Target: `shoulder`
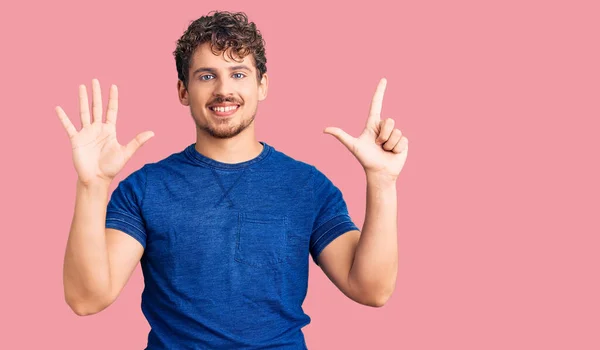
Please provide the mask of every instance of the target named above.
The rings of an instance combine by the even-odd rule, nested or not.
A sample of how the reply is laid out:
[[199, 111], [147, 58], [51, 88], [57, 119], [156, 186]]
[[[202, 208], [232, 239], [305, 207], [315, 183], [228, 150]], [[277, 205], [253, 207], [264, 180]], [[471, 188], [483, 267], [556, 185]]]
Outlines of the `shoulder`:
[[282, 170], [286, 173], [296, 176], [307, 177], [305, 178], [309, 179], [313, 176], [316, 169], [314, 165], [306, 161], [303, 161], [287, 152], [279, 150], [272, 146], [271, 147], [271, 151], [269, 157], [269, 163], [273, 166]]
[[146, 177], [154, 177], [156, 176], [161, 177], [166, 172], [170, 172], [175, 171], [190, 163], [185, 153], [188, 146], [187, 146], [182, 150], [168, 153], [155, 161], [146, 163], [138, 170], [143, 170]]
[[332, 181], [328, 177], [317, 164], [306, 161], [300, 160], [283, 152], [273, 148], [272, 156], [274, 163], [279, 165], [287, 173], [293, 174], [294, 177], [300, 176], [305, 179], [308, 186], [313, 190], [333, 185]]

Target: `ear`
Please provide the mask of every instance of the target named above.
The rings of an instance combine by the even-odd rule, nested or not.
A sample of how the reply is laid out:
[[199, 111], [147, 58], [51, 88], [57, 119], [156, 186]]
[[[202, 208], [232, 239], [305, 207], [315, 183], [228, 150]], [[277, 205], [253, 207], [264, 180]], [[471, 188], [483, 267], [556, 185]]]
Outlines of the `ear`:
[[264, 100], [267, 96], [268, 88], [268, 77], [267, 73], [264, 73], [261, 79], [261, 81], [259, 85], [258, 98], [259, 102], [260, 101]]
[[178, 96], [181, 104], [185, 106], [189, 106], [188, 96], [188, 92], [183, 83], [181, 80], [178, 80], [177, 84]]

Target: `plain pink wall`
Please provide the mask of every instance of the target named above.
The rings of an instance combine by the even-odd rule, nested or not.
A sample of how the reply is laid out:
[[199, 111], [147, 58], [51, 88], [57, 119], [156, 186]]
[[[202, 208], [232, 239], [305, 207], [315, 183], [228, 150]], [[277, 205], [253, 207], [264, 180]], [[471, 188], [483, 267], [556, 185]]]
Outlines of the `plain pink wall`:
[[410, 139], [411, 152], [398, 181], [398, 206], [400, 265], [397, 288], [388, 305], [379, 309], [364, 307], [343, 296], [312, 261], [306, 309], [313, 322], [303, 329], [310, 349], [600, 349], [600, 244], [599, 201], [600, 33], [598, 1], [404, 1], [373, 0], [360, 4], [307, 1], [297, 3], [170, 1], [162, 5], [113, 1], [15, 3], [0, 10], [2, 128], [2, 190], [1, 299], [2, 349], [143, 349], [149, 328], [139, 308], [143, 281], [139, 266], [118, 300], [103, 313], [78, 318], [63, 301], [62, 262], [74, 206], [76, 174], [72, 164], [70, 145], [53, 107], [61, 105], [79, 130], [77, 86], [85, 83], [91, 93], [91, 78], [100, 79], [105, 107], [110, 83], [119, 86], [118, 139], [125, 144], [140, 131], [151, 130], [156, 134], [117, 176], [119, 181], [141, 165], [161, 159], [195, 141], [195, 129], [187, 108], [178, 103], [176, 88], [177, 76], [172, 50], [189, 22], [213, 10], [244, 11], [264, 34], [270, 79], [269, 97], [260, 106], [256, 121], [258, 137], [291, 156], [321, 168], [343, 192], [355, 222], [362, 228], [365, 206], [365, 176], [357, 160], [332, 136], [321, 133], [326, 126], [338, 126], [356, 137], [362, 129], [374, 90], [381, 76], [388, 79], [382, 116], [395, 118], [397, 127]]

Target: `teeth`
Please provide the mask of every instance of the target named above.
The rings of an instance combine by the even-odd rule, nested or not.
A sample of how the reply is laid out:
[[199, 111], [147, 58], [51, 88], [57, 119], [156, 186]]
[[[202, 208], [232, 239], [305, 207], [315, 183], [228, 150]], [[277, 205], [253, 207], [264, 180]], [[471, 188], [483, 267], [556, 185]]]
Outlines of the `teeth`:
[[237, 108], [237, 106], [228, 106], [226, 107], [213, 107], [211, 108], [215, 111], [222, 112], [227, 112], [233, 110]]

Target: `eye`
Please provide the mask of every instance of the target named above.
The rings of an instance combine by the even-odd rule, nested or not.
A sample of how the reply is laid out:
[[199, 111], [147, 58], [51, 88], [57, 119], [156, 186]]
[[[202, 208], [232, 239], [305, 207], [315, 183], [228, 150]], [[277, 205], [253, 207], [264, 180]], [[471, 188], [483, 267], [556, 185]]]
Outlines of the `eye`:
[[243, 73], [234, 73], [234, 77], [235, 75], [239, 75], [243, 76], [239, 78], [241, 79], [243, 77], [245, 77], [245, 74]]
[[213, 75], [209, 74], [206, 74], [208, 75], [202, 75], [200, 78], [200, 80], [206, 81], [207, 80], [209, 79], [204, 79], [204, 77], [211, 76]]

